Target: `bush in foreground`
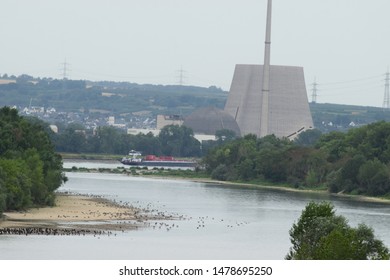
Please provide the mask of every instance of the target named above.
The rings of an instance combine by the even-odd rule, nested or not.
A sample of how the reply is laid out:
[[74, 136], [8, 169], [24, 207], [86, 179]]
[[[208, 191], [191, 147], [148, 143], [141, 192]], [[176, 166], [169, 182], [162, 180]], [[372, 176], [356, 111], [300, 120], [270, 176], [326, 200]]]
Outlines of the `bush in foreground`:
[[357, 228], [350, 227], [344, 217], [340, 215], [336, 215], [334, 208], [330, 203], [324, 202], [320, 203], [310, 202], [303, 211], [297, 223], [294, 223], [290, 231], [290, 238], [292, 246], [285, 259], [292, 260], [387, 260], [390, 258], [389, 249], [384, 246], [383, 242], [374, 237], [373, 229], [361, 223]]

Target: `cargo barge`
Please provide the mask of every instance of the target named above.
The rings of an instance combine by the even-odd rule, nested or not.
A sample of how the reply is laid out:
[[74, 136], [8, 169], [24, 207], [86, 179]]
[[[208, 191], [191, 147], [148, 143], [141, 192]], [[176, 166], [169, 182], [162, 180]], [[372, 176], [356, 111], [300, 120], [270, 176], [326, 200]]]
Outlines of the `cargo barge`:
[[122, 158], [121, 161], [122, 164], [134, 166], [143, 166], [166, 167], [195, 167], [197, 163], [195, 161], [187, 160], [178, 160], [171, 156], [160, 156], [160, 157], [153, 155], [148, 155], [143, 158], [141, 152], [131, 150], [127, 156]]

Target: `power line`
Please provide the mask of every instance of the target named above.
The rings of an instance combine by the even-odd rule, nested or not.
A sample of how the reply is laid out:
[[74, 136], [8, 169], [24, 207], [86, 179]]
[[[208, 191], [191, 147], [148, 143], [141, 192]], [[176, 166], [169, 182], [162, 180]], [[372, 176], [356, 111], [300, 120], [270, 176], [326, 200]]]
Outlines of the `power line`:
[[176, 71], [179, 73], [178, 79], [178, 83], [181, 87], [184, 83], [184, 79], [188, 78], [185, 75], [186, 71], [182, 69], [184, 68], [181, 66], [180, 70]]
[[342, 84], [353, 83], [363, 81], [370, 80], [381, 77], [384, 75], [382, 74], [380, 75], [378, 75], [367, 77], [351, 80], [349, 80], [334, 82], [323, 83], [320, 85], [333, 85]]
[[312, 83], [312, 103], [317, 103], [317, 87], [318, 85], [316, 81], [316, 77], [314, 80], [314, 83]]
[[383, 85], [378, 85], [376, 86], [372, 86], [368, 87], [360, 88], [357, 90], [352, 88], [341, 90], [343, 89], [331, 90], [325, 90], [327, 89], [322, 90], [321, 97], [324, 96], [344, 96], [354, 94], [356, 95], [357, 93], [366, 94], [369, 92], [371, 92], [375, 91], [376, 92], [380, 90], [378, 89], [383, 89]]
[[61, 71], [63, 72], [61, 72], [63, 79], [63, 80], [67, 80], [68, 78], [69, 69], [67, 68], [71, 65], [68, 63], [67, 64], [66, 57], [63, 63], [61, 63], [62, 68], [61, 66]]
[[[312, 95], [312, 103], [316, 103], [318, 95], [319, 88], [321, 88], [321, 96], [336, 96], [355, 94], [360, 93], [365, 94], [369, 91], [376, 91], [380, 88], [384, 87], [379, 84], [381, 83], [379, 78], [383, 78], [383, 74], [363, 78], [341, 81], [336, 82], [320, 83], [316, 83], [316, 77], [314, 83], [307, 85], [311, 87]], [[386, 98], [386, 92], [385, 93], [384, 103], [383, 107], [387, 106], [390, 110], [390, 97]], [[390, 84], [390, 73], [389, 76], [386, 76], [387, 84]], [[386, 85], [384, 90], [386, 91]], [[388, 86], [387, 91], [388, 93]]]
[[388, 69], [386, 73], [385, 84], [384, 100], [383, 103], [383, 109], [388, 110], [390, 109], [390, 97], [389, 93], [390, 75], [389, 71]]
[[68, 67], [69, 66], [71, 65], [68, 62], [67, 64], [66, 57], [64, 61], [61, 65], [62, 67], [62, 73], [61, 73], [63, 78], [62, 83], [62, 88], [63, 94], [66, 94], [67, 92], [67, 83], [69, 70]]

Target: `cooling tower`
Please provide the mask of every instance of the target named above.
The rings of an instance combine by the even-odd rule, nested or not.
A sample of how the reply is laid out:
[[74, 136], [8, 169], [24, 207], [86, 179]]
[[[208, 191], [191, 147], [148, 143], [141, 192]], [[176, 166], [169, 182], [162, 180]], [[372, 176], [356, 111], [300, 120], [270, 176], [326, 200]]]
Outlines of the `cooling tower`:
[[[292, 138], [301, 132], [307, 129], [313, 128], [313, 123], [308, 102], [303, 69], [302, 67], [288, 66], [270, 66], [269, 81], [269, 89], [265, 93], [263, 89], [263, 65], [236, 65], [229, 95], [224, 110], [234, 117], [241, 131], [241, 135], [252, 134], [262, 137], [262, 110], [266, 107], [267, 121], [266, 135], [274, 134], [275, 136]], [[268, 94], [268, 100], [263, 98], [263, 94]], [[263, 107], [263, 100], [269, 101]]]

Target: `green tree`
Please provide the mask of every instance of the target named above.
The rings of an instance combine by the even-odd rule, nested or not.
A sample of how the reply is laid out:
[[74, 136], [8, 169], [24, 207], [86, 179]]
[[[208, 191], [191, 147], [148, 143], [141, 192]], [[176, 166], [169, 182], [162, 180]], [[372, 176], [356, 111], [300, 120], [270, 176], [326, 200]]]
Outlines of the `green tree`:
[[222, 164], [221, 164], [215, 168], [212, 172], [211, 174], [211, 178], [215, 180], [225, 181], [228, 179], [229, 175], [229, 170], [226, 165]]
[[301, 146], [314, 146], [319, 139], [321, 137], [322, 133], [320, 130], [316, 129], [309, 129], [299, 134], [297, 138], [295, 139], [295, 143], [296, 143]]
[[288, 151], [293, 147], [293, 143], [287, 139], [280, 139], [273, 135], [268, 136], [264, 137], [257, 140], [257, 149], [255, 163], [256, 161], [256, 168], [257, 174], [264, 178], [273, 182], [285, 182], [288, 176], [289, 165], [288, 167], [289, 162]]
[[382, 241], [375, 238], [373, 230], [364, 224], [360, 224], [357, 228], [348, 228], [347, 230], [341, 231], [338, 229], [333, 230], [330, 234], [321, 238], [315, 259], [321, 260], [384, 260], [389, 259], [389, 250], [383, 245]]
[[16, 210], [25, 209], [32, 205], [32, 198], [30, 192], [32, 185], [31, 179], [29, 178], [27, 174], [29, 171], [24, 161], [20, 159], [0, 159], [0, 167], [6, 175], [3, 181], [4, 186], [5, 190], [5, 198], [6, 206], [5, 204], [7, 210]]
[[177, 156], [179, 157], [200, 156], [201, 152], [200, 147], [200, 142], [195, 139], [192, 129], [185, 126], [172, 125], [168, 125], [163, 128], [160, 132], [158, 137], [161, 144], [162, 153], [165, 155]]
[[328, 157], [327, 156], [328, 161], [333, 162], [335, 162], [341, 159], [345, 154], [347, 149], [347, 145], [345, 141], [345, 139], [346, 135], [344, 133], [340, 132], [332, 132], [321, 136], [319, 140], [317, 141], [316, 146], [327, 153]]
[[31, 182], [31, 186], [30, 190], [33, 204], [38, 205], [42, 205], [46, 204], [46, 199], [49, 192], [47, 186], [44, 181], [43, 163], [40, 159], [39, 155], [35, 149], [28, 149], [24, 154], [23, 158], [27, 166], [26, 171], [26, 175], [30, 178]]
[[237, 168], [240, 179], [247, 181], [248, 180], [255, 178], [256, 172], [255, 168], [254, 167], [255, 165], [252, 159], [248, 158], [247, 158], [241, 162], [240, 163]]
[[148, 134], [128, 135], [126, 135], [132, 137], [126, 139], [130, 140], [128, 142], [127, 148], [130, 150], [135, 150], [140, 151], [145, 155], [161, 155], [161, 144], [159, 138], [154, 136], [153, 133], [149, 132]]
[[65, 131], [64, 131], [57, 136], [56, 142], [56, 146], [57, 150], [62, 152], [79, 153], [85, 150], [86, 144], [86, 139], [85, 128], [80, 124], [71, 124], [66, 127]]
[[390, 161], [390, 123], [382, 121], [374, 123], [348, 131], [345, 140], [348, 146], [352, 147], [355, 150], [360, 153], [366, 158], [370, 160], [377, 158], [382, 162], [386, 164]]
[[0, 219], [2, 215], [2, 214], [6, 208], [6, 192], [5, 183], [6, 175], [2, 167], [0, 165]]
[[287, 139], [281, 139], [271, 135], [259, 139], [254, 135], [248, 135], [211, 148], [203, 160], [206, 170], [211, 175], [218, 166], [225, 166], [229, 176], [221, 176], [233, 180], [251, 180], [256, 179], [279, 183], [286, 183], [298, 187], [307, 187], [311, 188], [326, 187], [333, 193], [341, 192], [375, 196], [385, 196], [390, 194], [390, 167], [388, 153], [390, 156], [390, 123], [380, 122], [366, 126], [353, 129], [346, 133], [334, 132], [322, 135], [317, 141], [308, 140], [319, 137], [319, 133], [315, 131], [308, 131], [301, 134], [302, 138], [293, 143]]
[[283, 182], [287, 179], [288, 175], [287, 170], [288, 172], [288, 164], [285, 152], [280, 149], [272, 148], [274, 149], [264, 149], [260, 150], [257, 154], [256, 161], [256, 165], [257, 173], [263, 176], [264, 178], [273, 182]]
[[218, 144], [222, 144], [222, 143], [231, 141], [235, 139], [237, 137], [235, 132], [231, 130], [225, 129], [220, 129], [222, 130], [217, 130], [215, 134], [217, 141]]
[[100, 127], [97, 129], [96, 136], [98, 138], [99, 148], [99, 153], [116, 154], [123, 154], [128, 152], [127, 147], [124, 147], [123, 144], [122, 137], [124, 133], [118, 130], [117, 128], [109, 126], [104, 126], [106, 127]]
[[347, 161], [344, 165], [341, 170], [341, 178], [344, 182], [345, 181], [349, 180], [352, 184], [358, 184], [358, 178], [357, 178], [361, 165], [366, 161], [365, 157], [359, 154], [357, 154], [351, 159]]
[[349, 226], [346, 219], [342, 216], [335, 214], [334, 206], [326, 202], [319, 203], [311, 202], [305, 208], [297, 222], [298, 223], [294, 223], [290, 231], [290, 238], [292, 245], [286, 258], [290, 260], [333, 259], [352, 259], [356, 260], [373, 259], [389, 259], [389, 250], [384, 246], [382, 241], [376, 239], [372, 229], [363, 224], [357, 228], [353, 228]]
[[41, 121], [31, 118], [27, 119], [19, 116], [16, 110], [5, 107], [0, 110], [0, 207], [7, 210], [20, 209], [24, 209], [32, 205], [45, 205], [54, 203], [54, 191], [67, 179], [62, 172], [62, 160], [60, 156], [54, 152], [54, 147], [47, 132], [48, 128]]
[[390, 171], [388, 167], [377, 159], [373, 159], [375, 160], [364, 162], [360, 167], [358, 171], [357, 178], [364, 193], [371, 195], [384, 195], [390, 191]]

